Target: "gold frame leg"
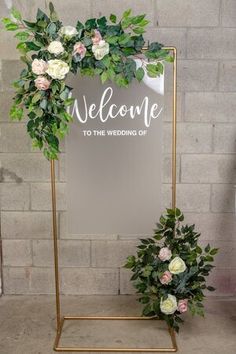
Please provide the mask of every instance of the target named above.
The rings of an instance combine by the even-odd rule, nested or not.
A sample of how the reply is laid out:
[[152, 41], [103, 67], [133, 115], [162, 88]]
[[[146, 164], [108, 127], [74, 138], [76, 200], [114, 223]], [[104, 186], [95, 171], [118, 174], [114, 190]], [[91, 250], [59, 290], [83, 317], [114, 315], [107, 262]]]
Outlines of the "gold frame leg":
[[[54, 246], [55, 289], [56, 303], [57, 332], [53, 350], [57, 352], [175, 352], [178, 350], [176, 340], [175, 333], [172, 328], [168, 328], [172, 344], [172, 347], [168, 348], [96, 348], [62, 347], [58, 345], [60, 341], [65, 321], [76, 320], [120, 320], [155, 320], [149, 317], [129, 316], [100, 316], [96, 317], [92, 316], [61, 316], [60, 290], [59, 279], [59, 267], [58, 244], [57, 218], [56, 197], [55, 174], [55, 161], [51, 160], [51, 181], [52, 203], [53, 238]], [[177, 95], [177, 52], [175, 47], [165, 47], [164, 49], [173, 52], [174, 61], [173, 62], [173, 107], [172, 130], [172, 208], [176, 208], [176, 141]]]

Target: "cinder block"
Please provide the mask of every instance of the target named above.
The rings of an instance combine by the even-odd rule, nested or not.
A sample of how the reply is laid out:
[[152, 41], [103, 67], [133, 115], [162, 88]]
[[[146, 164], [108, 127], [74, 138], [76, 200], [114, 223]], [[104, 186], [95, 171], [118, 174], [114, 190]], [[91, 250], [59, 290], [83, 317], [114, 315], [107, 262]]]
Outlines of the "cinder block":
[[[181, 209], [184, 212], [205, 212], [209, 211], [210, 203], [210, 185], [204, 184], [177, 184], [177, 199], [176, 203], [177, 207]], [[163, 185], [163, 189], [162, 204], [163, 209], [171, 207], [171, 185], [167, 184]]]
[[208, 240], [213, 241], [217, 240], [222, 241], [232, 241], [235, 239], [236, 219], [234, 214], [230, 213], [185, 213], [185, 223], [192, 224], [196, 224], [196, 230], [201, 233], [200, 240]]
[[3, 268], [4, 288], [4, 294], [8, 295], [9, 294], [27, 294], [29, 293], [30, 281], [30, 268], [25, 267], [27, 268], [22, 267], [18, 268], [10, 267], [5, 267]]
[[25, 67], [24, 63], [18, 60], [2, 60], [2, 77], [1, 90], [8, 91], [14, 91], [14, 88], [12, 87], [12, 83], [19, 78], [21, 70]]
[[[52, 206], [51, 205], [51, 187], [50, 183], [31, 183], [31, 204], [32, 210], [51, 210]], [[66, 184], [64, 183], [57, 183], [56, 186], [57, 206], [57, 210], [65, 210], [66, 208]]]
[[4, 240], [2, 241], [3, 247], [3, 262], [4, 266], [28, 266], [32, 265], [32, 260], [31, 241], [29, 240]]
[[213, 138], [214, 144], [214, 152], [221, 153], [235, 153], [236, 151], [236, 124], [216, 124], [213, 129], [214, 135], [214, 140]]
[[213, 186], [212, 184], [211, 205], [211, 210], [214, 212], [229, 212], [234, 213], [235, 211], [235, 196], [236, 190], [234, 186], [229, 184], [214, 184]]
[[185, 96], [185, 121], [206, 122], [235, 122], [236, 100], [236, 93], [210, 92], [198, 93], [194, 92], [190, 93], [187, 92]]
[[13, 124], [1, 124], [0, 129], [0, 152], [29, 152], [30, 150], [30, 139], [28, 135], [26, 125], [21, 123], [17, 123]]
[[[179, 60], [178, 65], [178, 78], [177, 83], [179, 91], [212, 91], [216, 90], [217, 86], [218, 70], [218, 63], [214, 61], [188, 60]], [[166, 79], [166, 87], [172, 87], [170, 82], [173, 76], [168, 75]]]
[[55, 287], [54, 272], [53, 268], [40, 268], [36, 267], [38, 268], [31, 268], [30, 271], [30, 289], [29, 287], [30, 294], [54, 294], [55, 292]]
[[210, 59], [234, 59], [236, 54], [236, 42], [235, 44], [236, 29], [230, 28], [203, 28], [199, 29], [192, 29], [188, 32], [187, 47], [187, 58]]
[[62, 294], [83, 295], [114, 295], [118, 294], [119, 280], [118, 269], [112, 269], [90, 268], [64, 268], [61, 273], [62, 275]]
[[[64, 241], [59, 241], [59, 262], [60, 266], [65, 267], [90, 267], [90, 241], [74, 240], [76, 241], [70, 240]], [[51, 241], [45, 240], [33, 240], [33, 262], [34, 266], [38, 266], [45, 267], [52, 266], [54, 263], [53, 250], [53, 243], [51, 239]]]
[[[122, 267], [125, 263], [127, 256], [133, 254], [136, 250], [137, 241], [129, 241], [119, 240], [117, 241], [92, 241], [92, 245], [91, 258], [93, 267], [102, 267], [107, 268]], [[103, 257], [105, 253], [106, 257]]]
[[226, 27], [235, 27], [236, 21], [236, 4], [235, 0], [222, 0], [222, 25]]
[[[211, 152], [212, 148], [212, 125], [208, 124], [202, 124], [186, 123], [180, 122], [177, 126], [177, 153], [204, 153]], [[163, 137], [164, 144], [164, 149], [165, 153], [171, 153], [172, 129], [172, 124], [164, 124], [164, 139]]]
[[14, 211], [19, 210], [29, 210], [30, 202], [30, 189], [28, 184], [22, 183], [1, 183], [0, 187], [1, 197], [1, 210], [12, 210]]
[[52, 224], [51, 213], [47, 212], [6, 212], [2, 211], [1, 216], [2, 238], [14, 239], [43, 238], [50, 238], [51, 234]]
[[158, 20], [159, 25], [162, 27], [186, 27], [217, 26], [219, 22], [220, 0], [197, 0], [199, 1], [191, 0], [156, 0], [156, 9]]
[[[5, 31], [1, 31], [0, 42], [0, 46], [2, 49], [0, 53], [0, 59], [3, 60], [19, 60], [20, 58], [20, 53], [16, 48], [18, 42], [16, 38], [14, 38], [13, 32], [8, 32], [4, 30]], [[7, 14], [7, 15], [3, 17], [8, 17], [9, 14]], [[0, 16], [1, 18], [4, 16]]]
[[219, 86], [219, 90], [222, 91], [230, 91], [234, 92], [235, 91], [236, 73], [236, 61], [226, 61], [220, 63], [220, 69]]
[[27, 153], [28, 154], [20, 153], [12, 153], [10, 154], [1, 154], [0, 159], [3, 170], [2, 174], [5, 181], [14, 181], [18, 182], [23, 181], [45, 181], [50, 180], [50, 164], [48, 160], [41, 154]]
[[177, 52], [178, 58], [185, 58], [186, 56], [186, 34], [187, 30], [184, 28], [161, 28], [149, 27], [143, 37], [147, 40], [145, 41], [154, 42], [158, 42], [163, 44], [168, 47], [173, 46], [177, 48]]
[[95, 0], [91, 0], [92, 12], [92, 16], [95, 17], [104, 16], [108, 16], [112, 13], [116, 14], [119, 21], [119, 19], [123, 13], [125, 11], [130, 8], [132, 9], [132, 13], [135, 15], [146, 14], [148, 19], [153, 25], [154, 15], [153, 0], [142, 0], [138, 1], [128, 0], [100, 0], [99, 2]]
[[203, 155], [197, 155], [194, 154], [190, 155], [181, 155], [181, 181], [184, 183], [233, 183], [236, 181], [235, 168], [235, 160], [234, 156], [230, 155], [211, 155], [207, 154]]
[[126, 269], [120, 269], [120, 294], [123, 295], [135, 294], [136, 290], [133, 285], [131, 281], [130, 282], [131, 275], [132, 277], [132, 273], [130, 270]]

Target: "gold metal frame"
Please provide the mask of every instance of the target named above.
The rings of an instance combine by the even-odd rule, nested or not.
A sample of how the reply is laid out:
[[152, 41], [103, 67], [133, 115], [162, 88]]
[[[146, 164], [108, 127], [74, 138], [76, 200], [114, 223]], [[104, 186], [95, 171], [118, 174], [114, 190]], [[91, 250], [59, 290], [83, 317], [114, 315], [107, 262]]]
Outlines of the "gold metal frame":
[[[54, 256], [55, 278], [56, 313], [57, 332], [53, 350], [59, 352], [177, 352], [177, 345], [174, 331], [169, 327], [168, 329], [173, 347], [155, 348], [115, 348], [81, 347], [63, 347], [59, 345], [64, 323], [69, 320], [81, 320], [79, 321], [88, 320], [142, 320], [155, 320], [151, 317], [129, 316], [61, 316], [60, 288], [59, 281], [59, 266], [58, 243], [56, 197], [55, 176], [55, 163], [53, 159], [51, 162], [51, 181], [52, 203], [53, 240], [54, 242]], [[164, 50], [172, 51], [174, 60], [173, 63], [173, 106], [172, 129], [172, 207], [175, 208], [176, 204], [176, 132], [177, 110], [177, 51], [175, 47], [165, 47]], [[145, 51], [148, 48], [144, 48]]]

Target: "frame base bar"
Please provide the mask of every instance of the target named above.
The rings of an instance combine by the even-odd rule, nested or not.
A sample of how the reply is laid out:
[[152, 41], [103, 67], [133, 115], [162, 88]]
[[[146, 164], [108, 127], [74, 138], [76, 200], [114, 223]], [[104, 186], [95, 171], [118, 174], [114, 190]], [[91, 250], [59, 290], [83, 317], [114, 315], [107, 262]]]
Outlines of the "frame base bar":
[[177, 352], [178, 349], [175, 336], [175, 332], [169, 327], [168, 330], [172, 343], [172, 347], [148, 348], [115, 348], [93, 347], [64, 347], [59, 345], [65, 321], [78, 320], [137, 320], [158, 320], [157, 318], [153, 317], [128, 316], [127, 316], [63, 316], [60, 322], [60, 326], [57, 333], [54, 345], [54, 351], [59, 352]]

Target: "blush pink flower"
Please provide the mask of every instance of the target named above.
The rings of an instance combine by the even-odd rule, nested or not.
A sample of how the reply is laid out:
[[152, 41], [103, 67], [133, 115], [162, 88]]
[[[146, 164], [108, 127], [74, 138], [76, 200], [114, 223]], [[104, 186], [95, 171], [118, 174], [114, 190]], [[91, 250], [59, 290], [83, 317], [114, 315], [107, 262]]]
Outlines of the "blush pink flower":
[[47, 90], [50, 86], [51, 82], [46, 78], [42, 76], [38, 76], [38, 78], [34, 80], [35, 84], [35, 86], [38, 88], [36, 89], [43, 90]]
[[76, 43], [75, 44], [73, 50], [73, 55], [77, 55], [76, 54], [80, 55], [80, 59], [83, 59], [85, 56], [87, 50], [83, 43], [82, 42], [78, 42]]
[[44, 60], [40, 59], [34, 59], [32, 63], [32, 69], [33, 73], [37, 75], [41, 75], [45, 74], [46, 71], [48, 67], [48, 65]]
[[188, 309], [188, 299], [181, 299], [183, 300], [179, 300], [178, 305], [178, 311], [181, 313], [183, 313], [187, 311]]
[[100, 44], [99, 43], [102, 39], [102, 37], [100, 31], [95, 29], [94, 32], [94, 37], [92, 37], [93, 46], [94, 45]]
[[171, 282], [172, 278], [172, 274], [168, 271], [165, 271], [160, 278], [160, 282], [163, 284], [167, 284]]
[[158, 256], [161, 261], [165, 261], [170, 259], [172, 255], [172, 254], [171, 250], [168, 247], [164, 247], [160, 249]]

